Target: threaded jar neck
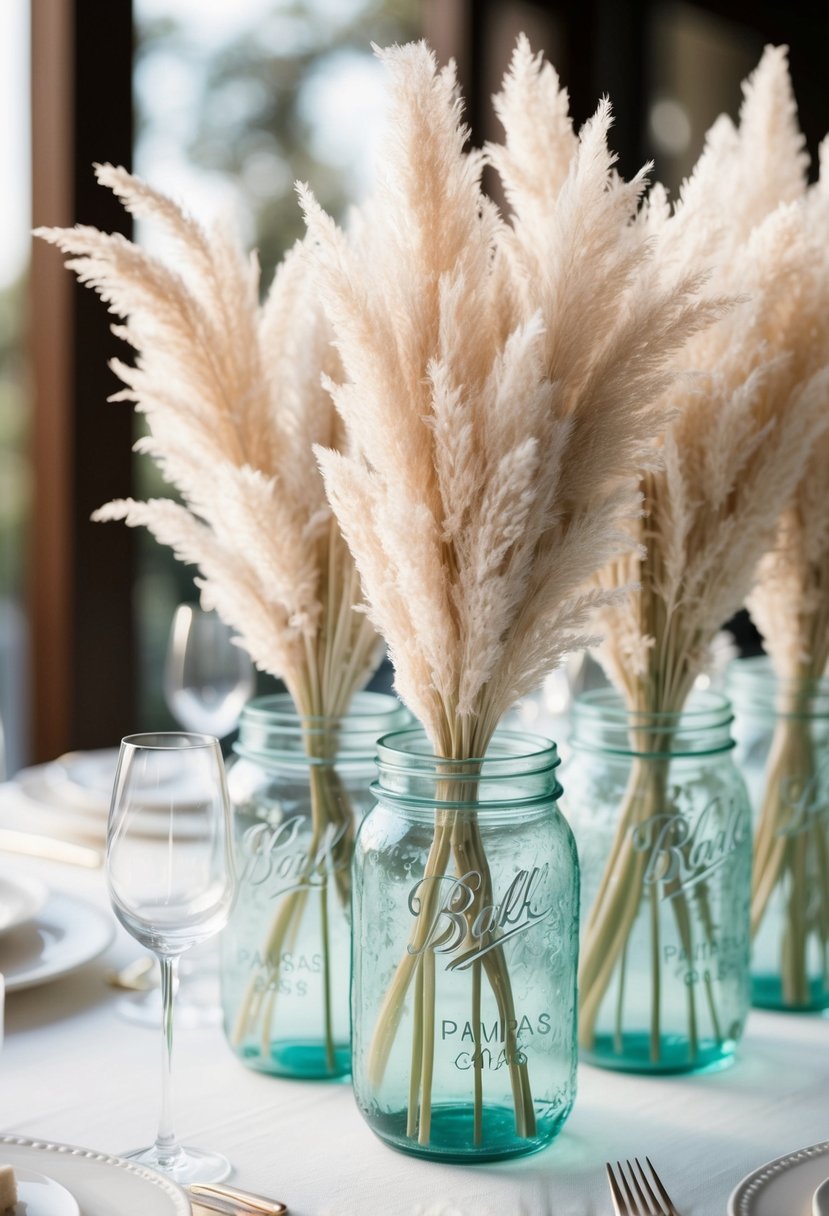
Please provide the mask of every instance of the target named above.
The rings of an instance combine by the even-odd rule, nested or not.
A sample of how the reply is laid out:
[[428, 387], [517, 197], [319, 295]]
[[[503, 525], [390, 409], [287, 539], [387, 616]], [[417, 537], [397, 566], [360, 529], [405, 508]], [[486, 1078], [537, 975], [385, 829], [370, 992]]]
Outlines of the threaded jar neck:
[[286, 693], [257, 698], [247, 704], [240, 718], [239, 735], [233, 749], [239, 756], [258, 761], [303, 764], [371, 765], [378, 738], [392, 730], [400, 729], [411, 723], [412, 716], [396, 697], [380, 693], [360, 692], [354, 696], [347, 713], [340, 716], [305, 716], [299, 714], [291, 697]]
[[619, 755], [646, 757], [652, 759], [703, 756], [731, 750], [735, 746], [730, 732], [733, 715], [730, 701], [720, 693], [695, 691], [679, 713], [652, 713], [630, 710], [615, 689], [603, 688], [579, 695], [573, 703], [571, 745], [574, 750], [587, 750]]
[[768, 657], [762, 655], [733, 661], [728, 667], [726, 675], [726, 690], [736, 709], [742, 715], [762, 718], [779, 717], [829, 720], [829, 676], [816, 679], [778, 677]]
[[496, 809], [555, 799], [562, 793], [555, 771], [560, 762], [555, 744], [541, 737], [517, 732], [499, 731], [493, 736], [485, 756], [460, 760], [437, 757], [423, 729], [415, 728], [386, 735], [378, 741], [376, 756], [378, 778], [371, 787], [375, 795], [383, 799], [399, 800], [410, 805], [475, 807], [479, 810]]

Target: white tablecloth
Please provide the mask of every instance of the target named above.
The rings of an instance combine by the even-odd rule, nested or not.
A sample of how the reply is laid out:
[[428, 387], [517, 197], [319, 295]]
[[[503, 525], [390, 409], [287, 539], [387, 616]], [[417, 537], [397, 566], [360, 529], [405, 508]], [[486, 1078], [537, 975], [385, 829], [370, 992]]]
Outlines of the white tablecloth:
[[[296, 1083], [264, 1077], [247, 1070], [229, 1050], [219, 1028], [178, 1031], [175, 1044], [174, 1081], [177, 1130], [183, 1141], [223, 1151], [233, 1161], [237, 1185], [284, 1199], [294, 1216], [520, 1216], [606, 1216], [611, 1210], [603, 1169], [605, 1160], [648, 1154], [659, 1169], [682, 1216], [724, 1216], [728, 1195], [741, 1177], [766, 1159], [829, 1138], [829, 1019], [753, 1013], [738, 1061], [729, 1070], [698, 1077], [651, 1079], [580, 1068], [577, 1104], [559, 1140], [541, 1154], [513, 1162], [468, 1168], [428, 1163], [394, 1153], [375, 1138], [356, 1112], [348, 1084]], [[125, 1022], [115, 1010], [116, 993], [104, 984], [105, 968], [124, 965], [139, 953], [136, 945], [121, 929], [107, 955], [59, 981], [7, 996], [6, 1038], [0, 1059], [0, 1130], [117, 1153], [153, 1140], [159, 1095], [160, 1042], [157, 1032]], [[15, 857], [12, 865], [107, 908], [103, 873]]]

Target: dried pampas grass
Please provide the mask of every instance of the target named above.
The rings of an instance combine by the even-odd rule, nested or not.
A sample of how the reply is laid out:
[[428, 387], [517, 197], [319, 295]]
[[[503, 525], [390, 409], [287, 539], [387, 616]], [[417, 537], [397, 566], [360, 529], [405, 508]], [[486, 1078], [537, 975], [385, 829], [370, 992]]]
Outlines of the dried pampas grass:
[[606, 642], [599, 654], [631, 708], [652, 712], [680, 712], [717, 632], [741, 605], [751, 585], [760, 557], [772, 541], [780, 514], [818, 437], [829, 423], [824, 404], [829, 383], [829, 368], [815, 356], [817, 331], [826, 326], [826, 289], [821, 280], [826, 245], [804, 203], [805, 175], [803, 140], [796, 125], [784, 50], [770, 47], [746, 87], [739, 131], [724, 118], [715, 123], [697, 167], [672, 213], [658, 190], [650, 199], [646, 220], [664, 264], [704, 264], [709, 268], [711, 290], [741, 299], [714, 326], [690, 339], [674, 362], [681, 375], [662, 396], [661, 467], [643, 471], [644, 512], [636, 533], [644, 549], [603, 572], [597, 584], [605, 589], [638, 583], [638, 590], [600, 612]]
[[[318, 720], [338, 721], [377, 665], [383, 650], [365, 614], [353, 610], [363, 597], [353, 560], [328, 506], [313, 450], [319, 443], [338, 450], [344, 430], [320, 376], [339, 374], [339, 363], [311, 281], [306, 243], [298, 243], [280, 265], [264, 304], [260, 305], [257, 259], [247, 258], [225, 226], [207, 233], [176, 204], [124, 170], [106, 165], [97, 167], [98, 181], [111, 188], [132, 214], [156, 222], [172, 242], [176, 258], [164, 261], [123, 238], [86, 227], [39, 230], [38, 234], [70, 255], [67, 264], [125, 320], [116, 330], [137, 352], [135, 367], [116, 360], [112, 366], [126, 386], [114, 399], [131, 401], [146, 417], [150, 433], [135, 446], [152, 458], [181, 500], [115, 501], [99, 509], [93, 518], [146, 527], [182, 561], [197, 566], [203, 606], [215, 608], [259, 666], [284, 680], [302, 722], [317, 721], [305, 735], [308, 754], [331, 762], [311, 765], [311, 838], [304, 866], [313, 873], [323, 840], [336, 840], [327, 874], [314, 877], [326, 926], [327, 886], [332, 877], [344, 908], [350, 901], [348, 865], [354, 832], [353, 816], [334, 768], [336, 733], [325, 741]], [[237, 1020], [237, 1038], [250, 1034], [258, 1021], [262, 1040], [269, 1041], [283, 944], [297, 933], [309, 894], [300, 881], [279, 901]], [[323, 939], [325, 1050], [330, 1072], [335, 1072], [327, 941]]]
[[[635, 221], [645, 178], [622, 181], [606, 142], [612, 114], [606, 101], [576, 137], [555, 75], [521, 38], [496, 105], [506, 131], [505, 145], [468, 153], [453, 67], [441, 70], [423, 43], [379, 51], [390, 81], [391, 103], [381, 182], [358, 230], [347, 238], [303, 191], [320, 292], [333, 326], [344, 374], [330, 391], [354, 441], [352, 453], [318, 450], [329, 499], [356, 559], [372, 620], [388, 642], [400, 694], [422, 723], [438, 757], [481, 758], [502, 715], [568, 652], [586, 642], [595, 609], [618, 598], [619, 589], [585, 588], [586, 579], [631, 547], [641, 501], [633, 471], [650, 462], [672, 359], [688, 337], [711, 322], [721, 303], [702, 297], [696, 267], [659, 268], [648, 227]], [[492, 930], [486, 971], [505, 1031], [518, 1136], [535, 1135], [535, 1113], [526, 1061], [516, 1046], [510, 978], [502, 948]], [[435, 994], [426, 980], [416, 984], [408, 1135], [429, 1144]], [[475, 816], [447, 817], [440, 811], [425, 876], [441, 874], [452, 849], [460, 874], [470, 865], [482, 876], [480, 891], [466, 913], [471, 926], [491, 893], [491, 878]], [[410, 948], [403, 955], [379, 1014], [367, 1064], [373, 1085], [380, 1085], [410, 988], [424, 957]], [[506, 222], [481, 191], [480, 174], [487, 157], [501, 174], [514, 214]], [[428, 924], [440, 883], [429, 883], [419, 918]], [[472, 1020], [477, 1025], [481, 977], [479, 961], [473, 968]], [[475, 1086], [474, 1138], [481, 1136], [480, 1085]]]
[[[231, 625], [259, 667], [283, 679], [301, 714], [340, 713], [377, 663], [376, 641], [363, 616], [350, 611], [361, 595], [351, 559], [331, 516], [311, 450], [316, 443], [340, 446], [341, 424], [319, 379], [339, 367], [326, 324], [309, 284], [306, 249], [298, 244], [279, 268], [266, 301], [260, 308], [258, 263], [244, 255], [232, 233], [223, 225], [208, 233], [173, 202], [121, 168], [97, 166], [97, 180], [114, 191], [133, 215], [156, 222], [175, 246], [175, 260], [164, 261], [123, 238], [86, 227], [38, 230], [37, 234], [62, 249], [81, 281], [94, 287], [123, 323], [115, 331], [138, 352], [135, 366], [112, 362], [125, 388], [112, 399], [132, 401], [147, 420], [149, 433], [136, 448], [152, 457], [182, 500], [114, 501], [95, 513], [98, 520], [120, 519], [146, 527], [181, 560], [199, 567], [202, 602]], [[334, 665], [327, 653], [340, 621], [341, 650]], [[341, 677], [348, 668], [352, 687]]]
[[[829, 669], [829, 428], [814, 443], [795, 488], [783, 511], [774, 543], [760, 563], [756, 585], [748, 599], [750, 611], [759, 628], [777, 674], [784, 679], [820, 679]], [[801, 311], [802, 339], [798, 352], [801, 378], [816, 377], [829, 366], [829, 138], [820, 147], [820, 179], [808, 190], [804, 208], [806, 221], [814, 235], [816, 257], [802, 270], [797, 306]], [[822, 410], [829, 419], [829, 388], [824, 384]]]
[[413, 45], [380, 52], [391, 82], [392, 108], [382, 184], [356, 237], [347, 239], [304, 192], [320, 290], [333, 325], [345, 375], [331, 390], [355, 444], [353, 453], [319, 451], [327, 492], [361, 571], [369, 614], [389, 644], [400, 694], [423, 724], [439, 756], [482, 756], [499, 718], [571, 649], [584, 642], [595, 607], [618, 598], [615, 590], [583, 588], [588, 577], [635, 543], [630, 532], [641, 505], [632, 471], [650, 460], [672, 358], [689, 336], [709, 323], [719, 305], [700, 300], [696, 271], [659, 272], [650, 233], [633, 221], [644, 186], [642, 175], [628, 184], [615, 175], [606, 137], [612, 117], [605, 102], [576, 139], [551, 67], [542, 65], [521, 39], [497, 105], [506, 129], [506, 144], [487, 153], [502, 174], [515, 214], [505, 223], [480, 190], [481, 154], [466, 152], [453, 69], [438, 70], [426, 46]]
[[[781, 516], [774, 543], [760, 563], [757, 582], [747, 602], [760, 631], [777, 679], [776, 723], [766, 767], [765, 786], [756, 833], [751, 926], [756, 940], [766, 927], [766, 958], [776, 961], [782, 1006], [792, 1008], [821, 1007], [829, 991], [826, 961], [829, 948], [829, 839], [825, 816], [827, 775], [824, 740], [816, 717], [826, 702], [825, 685], [819, 684], [829, 668], [829, 429], [812, 446], [801, 476]], [[822, 411], [829, 420], [829, 220], [829, 138], [821, 146], [820, 180], [809, 188], [803, 209], [817, 242], [813, 261], [803, 269], [799, 298], [803, 339], [798, 354], [803, 380], [810, 376], [822, 383]], [[777, 921], [779, 936], [772, 939]]]
[[[595, 584], [606, 591], [635, 583], [634, 593], [609, 602], [598, 614], [605, 640], [599, 655], [631, 710], [646, 714], [680, 714], [719, 628], [743, 604], [761, 556], [773, 540], [781, 512], [829, 423], [826, 339], [829, 309], [825, 230], [819, 231], [804, 198], [806, 161], [797, 124], [784, 49], [769, 47], [746, 87], [738, 130], [725, 118], [714, 124], [699, 162], [673, 211], [656, 188], [641, 219], [654, 239], [661, 267], [705, 265], [710, 273], [710, 290], [739, 298], [735, 307], [685, 345], [673, 362], [679, 375], [659, 400], [664, 422], [658, 467], [643, 469], [644, 513], [634, 532], [643, 547], [604, 569]], [[594, 1042], [595, 1021], [639, 910], [626, 894], [640, 883], [644, 854], [633, 853], [630, 828], [668, 803], [666, 790], [650, 788], [655, 779], [667, 780], [667, 768], [646, 764], [632, 778], [599, 896], [590, 914], [581, 965], [580, 1034], [586, 1047]], [[652, 1043], [658, 1059], [660, 1037], [655, 994]]]

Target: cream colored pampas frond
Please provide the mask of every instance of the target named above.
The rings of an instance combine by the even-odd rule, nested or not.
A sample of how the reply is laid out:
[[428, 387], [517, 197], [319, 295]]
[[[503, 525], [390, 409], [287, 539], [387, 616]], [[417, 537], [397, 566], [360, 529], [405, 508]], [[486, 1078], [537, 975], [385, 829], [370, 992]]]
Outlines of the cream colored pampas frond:
[[577, 138], [556, 79], [521, 39], [496, 106], [506, 129], [506, 145], [486, 152], [503, 175], [514, 214], [503, 221], [480, 189], [482, 157], [467, 151], [453, 68], [440, 70], [425, 44], [413, 44], [380, 52], [390, 82], [391, 104], [379, 186], [366, 211], [372, 221], [347, 238], [304, 192], [319, 289], [333, 326], [345, 374], [331, 390], [355, 444], [353, 453], [319, 452], [328, 496], [360, 569], [370, 615], [390, 646], [399, 692], [422, 722], [438, 755], [481, 756], [501, 715], [571, 649], [587, 640], [594, 610], [619, 592], [584, 588], [588, 577], [629, 548], [641, 503], [633, 471], [651, 459], [670, 362], [686, 339], [718, 315], [721, 302], [701, 299], [697, 273], [660, 274], [647, 226], [634, 222], [644, 183], [619, 179], [606, 143], [611, 111], [605, 102]]
[[[829, 671], [829, 429], [811, 446], [799, 480], [781, 518], [774, 544], [760, 562], [757, 583], [747, 602], [778, 675], [785, 679], [817, 680]], [[808, 222], [815, 236], [815, 258], [803, 271], [796, 305], [801, 312], [802, 341], [797, 353], [804, 391], [814, 393], [825, 416], [829, 419], [829, 137], [820, 146], [820, 180], [809, 188], [805, 206]]]
[[716, 324], [691, 338], [673, 361], [680, 375], [663, 393], [664, 430], [661, 467], [642, 471], [645, 511], [637, 532], [645, 550], [611, 566], [596, 581], [605, 589], [636, 583], [638, 591], [602, 610], [600, 624], [607, 640], [599, 654], [630, 705], [649, 712], [679, 712], [721, 626], [739, 608], [751, 586], [760, 557], [772, 542], [780, 515], [829, 421], [826, 405], [829, 304], [825, 226], [820, 227], [806, 201], [802, 141], [795, 124], [784, 51], [770, 48], [747, 86], [739, 131], [723, 119], [716, 123], [699, 164], [672, 214], [662, 210], [650, 225], [662, 266], [695, 265], [704, 252], [711, 290], [740, 300]]
[[[183, 500], [115, 501], [95, 513], [98, 520], [121, 519], [147, 528], [181, 560], [199, 567], [202, 600], [229, 624], [259, 666], [283, 678], [301, 713], [341, 714], [378, 659], [377, 642], [364, 614], [352, 611], [361, 594], [352, 559], [331, 516], [313, 452], [315, 443], [339, 448], [343, 429], [320, 377], [338, 374], [339, 362], [312, 286], [305, 243], [297, 244], [280, 265], [264, 305], [259, 305], [259, 269], [226, 226], [205, 230], [176, 203], [119, 167], [97, 166], [98, 181], [112, 189], [132, 215], [155, 222], [174, 247], [175, 259], [165, 260], [118, 236], [83, 227], [39, 230], [38, 234], [64, 251], [81, 281], [95, 288], [122, 323], [115, 330], [138, 352], [134, 367], [116, 359], [112, 365], [125, 386], [113, 399], [130, 401], [147, 417], [148, 433], [135, 447], [152, 458]], [[340, 671], [350, 671], [351, 687], [322, 675], [332, 667], [327, 654], [336, 636]]]

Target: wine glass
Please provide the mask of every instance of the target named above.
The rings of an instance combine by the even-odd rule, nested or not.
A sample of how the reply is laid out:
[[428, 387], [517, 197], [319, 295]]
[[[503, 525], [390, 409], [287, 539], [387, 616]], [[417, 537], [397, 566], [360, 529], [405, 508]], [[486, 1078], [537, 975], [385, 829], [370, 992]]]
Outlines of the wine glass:
[[[255, 674], [249, 655], [232, 642], [232, 632], [214, 612], [201, 609], [197, 604], [182, 603], [176, 608], [172, 621], [164, 672], [164, 695], [168, 708], [184, 731], [205, 732], [223, 739], [236, 727], [241, 710], [255, 691]], [[177, 996], [177, 1021], [180, 1026], [191, 1028], [221, 1023], [222, 1014], [218, 996], [218, 958], [214, 943], [210, 941], [182, 961], [180, 969], [181, 984]], [[119, 1014], [134, 1025], [157, 1026], [161, 1021], [163, 1007], [157, 981], [144, 991], [121, 998], [117, 1006]]]
[[173, 617], [164, 675], [164, 692], [167, 705], [179, 724], [187, 731], [201, 731], [223, 738], [235, 728], [244, 705], [255, 692], [255, 678], [253, 666], [247, 653], [232, 642], [232, 632], [216, 614], [192, 604], [179, 604]]
[[[178, 959], [183, 952], [217, 934], [227, 922], [234, 896], [230, 811], [220, 744], [214, 736], [172, 732], [129, 736], [122, 740], [108, 821], [106, 863], [110, 899], [117, 918], [134, 938], [156, 955], [161, 974], [163, 1051], [162, 1100], [157, 1139], [151, 1147], [124, 1154], [172, 1177], [179, 1184], [216, 1181], [228, 1175], [231, 1166], [222, 1155], [180, 1146], [173, 1129], [171, 1097], [171, 1059], [173, 1036], [173, 1003]], [[162, 806], [167, 819], [163, 845], [148, 841], [140, 823], [147, 810], [148, 786], [164, 797], [152, 801], [154, 817]]]

